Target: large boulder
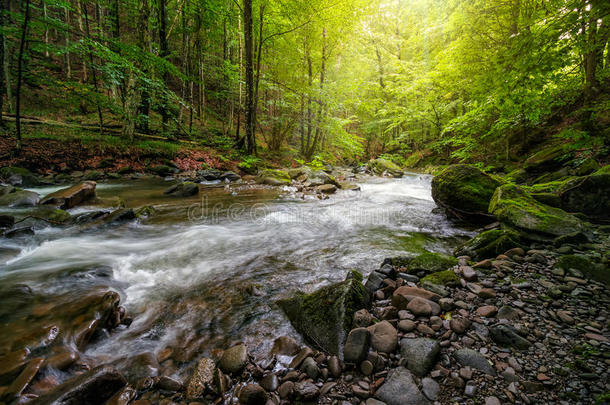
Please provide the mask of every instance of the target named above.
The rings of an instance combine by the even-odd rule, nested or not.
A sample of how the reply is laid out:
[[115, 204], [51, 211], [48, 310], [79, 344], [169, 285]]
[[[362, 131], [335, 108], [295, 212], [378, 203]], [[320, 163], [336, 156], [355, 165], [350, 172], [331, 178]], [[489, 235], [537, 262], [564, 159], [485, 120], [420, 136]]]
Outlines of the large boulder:
[[526, 171], [531, 173], [534, 172], [550, 171], [560, 167], [565, 162], [569, 159], [569, 155], [563, 145], [559, 145], [546, 148], [532, 155], [525, 161], [523, 166]]
[[269, 169], [265, 169], [259, 173], [257, 180], [258, 183], [263, 184], [275, 186], [290, 185], [291, 179], [289, 174], [281, 170]]
[[567, 234], [583, 228], [583, 223], [576, 217], [560, 209], [541, 204], [519, 187], [512, 184], [507, 184], [497, 188], [493, 196], [489, 206], [489, 212], [496, 216], [501, 222], [518, 229], [525, 231], [533, 240], [537, 237], [554, 237]]
[[30, 187], [40, 185], [41, 183], [39, 179], [35, 174], [28, 170], [24, 168], [16, 167], [12, 166], [8, 166], [0, 169], [0, 179], [9, 184], [19, 186], [26, 187]]
[[14, 189], [13, 191], [4, 195], [0, 196], [0, 206], [15, 207], [34, 206], [38, 204], [40, 197], [37, 193], [30, 191], [26, 190]]
[[298, 292], [291, 298], [278, 301], [278, 305], [282, 308], [296, 330], [314, 345], [334, 355], [343, 355], [342, 346], [350, 329], [354, 312], [365, 306], [365, 291], [362, 282], [362, 274], [352, 270], [345, 281], [323, 287], [310, 294]]
[[197, 183], [191, 182], [181, 182], [171, 186], [163, 192], [164, 194], [178, 197], [189, 197], [195, 195], [199, 193], [199, 187]]
[[578, 212], [583, 213], [593, 220], [607, 222], [610, 218], [610, 173], [604, 174], [594, 174], [586, 177], [576, 178], [565, 183], [559, 193], [562, 209], [569, 212]]
[[501, 180], [493, 177], [470, 165], [459, 164], [450, 166], [445, 169], [432, 179], [432, 196], [435, 202], [453, 216], [463, 220], [478, 222], [486, 222], [492, 219], [488, 212], [488, 206], [496, 188], [502, 184]]
[[50, 205], [55, 205], [62, 209], [69, 209], [91, 199], [95, 198], [96, 192], [96, 183], [93, 181], [84, 181], [74, 186], [56, 191], [44, 197], [40, 202], [41, 205], [49, 204]]
[[387, 175], [398, 178], [403, 176], [404, 172], [399, 166], [392, 162], [386, 159], [379, 158], [368, 161], [368, 167], [371, 172], [377, 175]]
[[518, 233], [511, 230], [495, 229], [493, 230], [485, 231], [466, 242], [455, 250], [454, 254], [457, 256], [469, 256], [475, 260], [481, 260], [489, 258], [493, 258], [515, 247], [523, 247], [520, 242], [520, 237]]
[[435, 273], [449, 269], [458, 264], [458, 260], [454, 257], [432, 252], [425, 252], [409, 260], [406, 266], [408, 273], [416, 273], [420, 272], [429, 273]]

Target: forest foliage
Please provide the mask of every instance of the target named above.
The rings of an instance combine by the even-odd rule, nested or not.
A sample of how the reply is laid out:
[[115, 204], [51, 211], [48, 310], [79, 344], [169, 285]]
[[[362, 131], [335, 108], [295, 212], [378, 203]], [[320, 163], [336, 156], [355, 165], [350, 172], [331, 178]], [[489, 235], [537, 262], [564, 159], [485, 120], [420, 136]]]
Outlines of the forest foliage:
[[[127, 140], [138, 134], [155, 134], [172, 139], [224, 142], [253, 155], [261, 151], [289, 153], [305, 161], [330, 158], [350, 161], [384, 155], [403, 165], [415, 164], [425, 152], [461, 161], [496, 154], [510, 159], [511, 147], [552, 121], [561, 123], [552, 135], [577, 147], [608, 152], [610, 68], [610, 4], [601, 0], [121, 0], [2, 0], [0, 51], [2, 106], [5, 116], [29, 114], [98, 125], [100, 131], [118, 127]], [[5, 131], [20, 137], [20, 127]]]

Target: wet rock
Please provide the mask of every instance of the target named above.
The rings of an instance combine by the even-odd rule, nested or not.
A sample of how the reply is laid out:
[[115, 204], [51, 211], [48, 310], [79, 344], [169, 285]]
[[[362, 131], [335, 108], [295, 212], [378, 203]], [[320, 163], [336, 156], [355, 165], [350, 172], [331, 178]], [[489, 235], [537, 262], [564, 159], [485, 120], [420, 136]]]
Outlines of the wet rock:
[[57, 206], [62, 209], [70, 209], [84, 202], [95, 198], [96, 192], [96, 183], [93, 181], [84, 181], [74, 186], [56, 191], [44, 197], [39, 203], [42, 205], [48, 204]]
[[219, 178], [222, 181], [235, 182], [241, 180], [241, 176], [231, 171], [227, 171], [223, 173], [222, 173]]
[[360, 368], [361, 372], [366, 376], [368, 376], [372, 374], [374, 370], [374, 366], [372, 362], [368, 360], [366, 360], [361, 363]]
[[500, 400], [496, 397], [494, 396], [490, 396], [485, 399], [485, 404], [483, 405], [501, 405], [501, 404]]
[[486, 263], [485, 259], [493, 258], [512, 248], [521, 246], [520, 241], [521, 239], [518, 233], [513, 231], [500, 229], [495, 229], [483, 232], [466, 242], [455, 250], [454, 255], [466, 255], [470, 256], [475, 260], [481, 261], [477, 266], [491, 267], [491, 261]]
[[257, 180], [258, 183], [263, 184], [274, 186], [290, 185], [291, 181], [290, 175], [284, 171], [271, 169], [265, 169], [259, 173]]
[[305, 359], [313, 355], [313, 351], [308, 347], [304, 347], [304, 348], [300, 350], [298, 354], [294, 357], [289, 366], [289, 368], [296, 368], [300, 366]]
[[345, 362], [358, 364], [365, 359], [369, 349], [370, 343], [370, 333], [368, 329], [364, 328], [356, 328], [351, 330], [344, 345], [344, 350], [343, 354]]
[[246, 366], [248, 359], [247, 348], [244, 344], [240, 344], [225, 350], [221, 358], [218, 363], [218, 367], [224, 372], [228, 374], [234, 374], [239, 372]]
[[307, 382], [298, 383], [294, 384], [294, 392], [296, 399], [304, 401], [312, 401], [318, 398], [320, 394], [319, 389], [313, 383], [305, 381]]
[[497, 307], [491, 305], [487, 305], [485, 306], [479, 307], [476, 312], [477, 315], [482, 317], [486, 317], [487, 318], [492, 317], [497, 314], [498, 310]]
[[373, 322], [373, 317], [366, 309], [363, 309], [359, 310], [354, 313], [353, 324], [354, 327], [366, 327], [370, 326]]
[[294, 327], [308, 340], [331, 354], [339, 355], [342, 351], [341, 346], [351, 326], [354, 312], [365, 307], [365, 291], [362, 282], [362, 275], [352, 270], [344, 282], [338, 283], [323, 287], [310, 294], [299, 292], [292, 298], [278, 301], [278, 305], [282, 308]]
[[510, 306], [504, 305], [506, 306], [502, 306], [498, 311], [497, 316], [498, 319], [515, 320], [518, 320], [520, 317], [520, 311]]
[[29, 350], [25, 349], [15, 351], [11, 352], [1, 357], [0, 358], [0, 384], [8, 383], [14, 379], [18, 374], [26, 363], [26, 360], [30, 352]]
[[182, 390], [183, 386], [181, 382], [173, 378], [166, 376], [162, 376], [157, 378], [154, 384], [155, 388], [166, 391], [173, 392], [177, 392]]
[[45, 361], [43, 358], [34, 358], [28, 362], [26, 366], [16, 379], [11, 383], [3, 394], [4, 398], [9, 400], [20, 396], [27, 387], [43, 365]]
[[320, 372], [320, 370], [316, 362], [312, 357], [307, 357], [303, 362], [301, 369], [307, 376], [314, 380], [319, 376]]
[[396, 330], [390, 323], [386, 321], [382, 321], [374, 325], [371, 329], [371, 347], [375, 350], [381, 352], [388, 353], [392, 353], [396, 348], [398, 344], [398, 335]]
[[451, 256], [430, 252], [425, 252], [409, 260], [407, 264], [409, 274], [410, 273], [416, 273], [420, 272], [431, 273], [436, 273], [444, 271], [458, 264], [457, 259]]
[[48, 358], [47, 361], [47, 366], [60, 370], [64, 370], [71, 366], [79, 357], [77, 353], [70, 350], [66, 350]]
[[386, 159], [379, 158], [378, 159], [370, 160], [367, 165], [368, 169], [373, 173], [379, 176], [383, 175], [387, 175], [398, 178], [403, 176], [404, 172], [400, 168], [399, 166], [392, 162]]
[[531, 344], [528, 340], [521, 337], [513, 327], [509, 325], [498, 324], [489, 328], [491, 338], [497, 343], [503, 345], [514, 347], [521, 350], [525, 350], [529, 348]]
[[7, 238], [15, 238], [34, 235], [35, 233], [32, 227], [20, 227], [18, 228], [12, 229], [4, 233], [3, 236]]
[[7, 183], [12, 185], [26, 187], [30, 187], [37, 186], [42, 184], [38, 176], [33, 173], [29, 170], [24, 168], [12, 166], [7, 166], [0, 169], [0, 179]]
[[15, 222], [15, 218], [13, 216], [7, 215], [0, 215], [0, 229], [5, 229], [13, 227]]
[[316, 189], [317, 191], [322, 193], [325, 194], [333, 194], [337, 191], [337, 187], [335, 185], [331, 184], [322, 184], [324, 185], [317, 186]]
[[202, 358], [198, 363], [196, 368], [188, 383], [186, 393], [186, 397], [192, 399], [202, 397], [205, 391], [207, 385], [211, 384], [213, 380], [213, 373], [216, 367], [214, 361], [208, 358]]
[[195, 195], [199, 193], [199, 188], [198, 184], [191, 182], [182, 182], [171, 186], [163, 192], [164, 194], [178, 197], [189, 197]]
[[293, 381], [285, 381], [287, 382], [282, 383], [278, 389], [278, 393], [282, 399], [286, 399], [292, 396], [294, 389], [294, 385], [295, 385]]
[[387, 379], [381, 387], [375, 392], [375, 397], [389, 405], [426, 405], [430, 403], [420, 391], [411, 373], [405, 367], [398, 367], [390, 372]]
[[411, 320], [405, 319], [400, 321], [399, 320], [398, 327], [402, 332], [410, 332], [414, 330], [416, 326], [415, 322]]
[[137, 395], [137, 391], [133, 388], [129, 386], [127, 386], [120, 390], [113, 396], [107, 401], [105, 405], [126, 405], [130, 403], [134, 400]]
[[61, 405], [75, 405], [103, 403], [109, 399], [118, 391], [126, 385], [126, 380], [120, 373], [113, 368], [108, 366], [101, 366], [69, 380], [49, 392], [30, 402], [33, 405], [44, 405], [48, 404]]
[[296, 340], [290, 337], [286, 336], [281, 336], [275, 340], [272, 348], [270, 353], [273, 357], [273, 355], [283, 355], [292, 356], [299, 352], [300, 347], [296, 341]]
[[264, 405], [267, 401], [267, 394], [261, 386], [257, 384], [248, 384], [242, 388], [239, 393], [239, 400], [241, 404], [246, 405]]
[[497, 374], [494, 369], [483, 355], [478, 352], [474, 350], [465, 348], [457, 350], [454, 354], [455, 359], [459, 364], [463, 366], [467, 366], [481, 371], [487, 374], [494, 376]]
[[330, 356], [328, 362], [328, 367], [330, 372], [335, 378], [340, 376], [342, 371], [341, 363], [340, 362], [338, 357], [336, 356]]
[[440, 345], [436, 340], [425, 338], [405, 338], [400, 341], [400, 349], [401, 357], [407, 361], [407, 368], [417, 376], [425, 376], [432, 368], [436, 361], [440, 351]]
[[38, 204], [40, 197], [37, 193], [31, 191], [23, 190], [16, 190], [0, 197], [0, 206], [6, 206], [11, 208], [16, 207], [34, 206]]
[[269, 374], [265, 376], [260, 380], [260, 384], [266, 391], [271, 392], [277, 390], [279, 385], [279, 380], [276, 374]]

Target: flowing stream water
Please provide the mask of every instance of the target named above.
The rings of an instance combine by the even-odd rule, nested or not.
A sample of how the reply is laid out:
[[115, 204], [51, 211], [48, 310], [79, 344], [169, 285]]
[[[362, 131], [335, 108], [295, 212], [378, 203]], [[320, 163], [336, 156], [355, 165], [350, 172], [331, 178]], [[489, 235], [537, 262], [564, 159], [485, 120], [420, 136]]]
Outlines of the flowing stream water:
[[[120, 293], [122, 303], [134, 320], [129, 328], [119, 328], [104, 339], [87, 347], [85, 354], [93, 364], [146, 352], [157, 353], [167, 347], [182, 351], [183, 360], [188, 361], [239, 340], [244, 341], [255, 355], [265, 353], [275, 338], [282, 335], [298, 336], [274, 302], [298, 290], [311, 291], [325, 284], [343, 280], [348, 270], [357, 269], [366, 274], [379, 266], [384, 257], [414, 255], [425, 250], [448, 253], [471, 233], [452, 224], [438, 211], [431, 197], [429, 175], [409, 174], [400, 179], [363, 177], [358, 180], [361, 191], [341, 191], [327, 199], [303, 198], [291, 187], [268, 189], [243, 185], [205, 187], [199, 196], [185, 199], [165, 197], [162, 192], [169, 184], [163, 181], [141, 180], [98, 184], [98, 195], [102, 201], [120, 197], [128, 206], [155, 205], [156, 212], [148, 219], [112, 226], [89, 228], [81, 226], [62, 228], [48, 226], [37, 230], [36, 235], [0, 241], [0, 285], [5, 286], [25, 284], [38, 294], [77, 296], [95, 288], [111, 289]], [[86, 206], [73, 209], [72, 213], [96, 209]], [[43, 194], [54, 190], [50, 188], [35, 190]], [[10, 298], [0, 297], [1, 306]]]

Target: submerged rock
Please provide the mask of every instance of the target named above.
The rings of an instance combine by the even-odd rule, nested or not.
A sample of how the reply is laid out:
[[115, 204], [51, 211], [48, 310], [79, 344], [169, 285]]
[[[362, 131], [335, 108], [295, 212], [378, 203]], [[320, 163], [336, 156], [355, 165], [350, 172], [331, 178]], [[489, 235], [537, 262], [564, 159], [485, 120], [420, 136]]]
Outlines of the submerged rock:
[[195, 195], [199, 193], [199, 187], [196, 183], [190, 182], [181, 182], [169, 187], [169, 188], [164, 191], [164, 194], [179, 197], [189, 197]]
[[489, 211], [497, 217], [501, 222], [518, 229], [530, 232], [528, 236], [535, 237], [530, 233], [533, 232], [540, 237], [554, 237], [567, 234], [583, 228], [582, 222], [574, 216], [560, 209], [548, 206], [540, 203], [516, 185], [506, 184], [498, 188], [494, 194], [489, 206]]
[[29, 403], [35, 405], [51, 404], [58, 405], [69, 405], [98, 404], [103, 403], [110, 398], [127, 384], [126, 378], [113, 368], [108, 366], [101, 366], [69, 380], [47, 393], [33, 400]]
[[342, 345], [351, 326], [353, 313], [365, 306], [365, 291], [362, 282], [362, 275], [355, 271], [348, 273], [348, 278], [342, 282], [323, 287], [310, 294], [297, 292], [293, 298], [278, 301], [278, 305], [282, 308], [294, 327], [299, 332], [310, 342], [320, 348], [334, 355], [342, 354]]
[[95, 198], [96, 192], [96, 183], [93, 181], [85, 181], [71, 187], [59, 190], [44, 197], [40, 202], [41, 205], [47, 204], [51, 205], [55, 205], [62, 209], [70, 209], [88, 200]]
[[473, 166], [460, 164], [450, 166], [432, 179], [432, 197], [437, 204], [445, 209], [450, 214], [460, 219], [478, 222], [480, 221], [485, 222], [492, 219], [488, 212], [488, 206], [496, 188], [502, 184], [501, 181], [485, 173]]

